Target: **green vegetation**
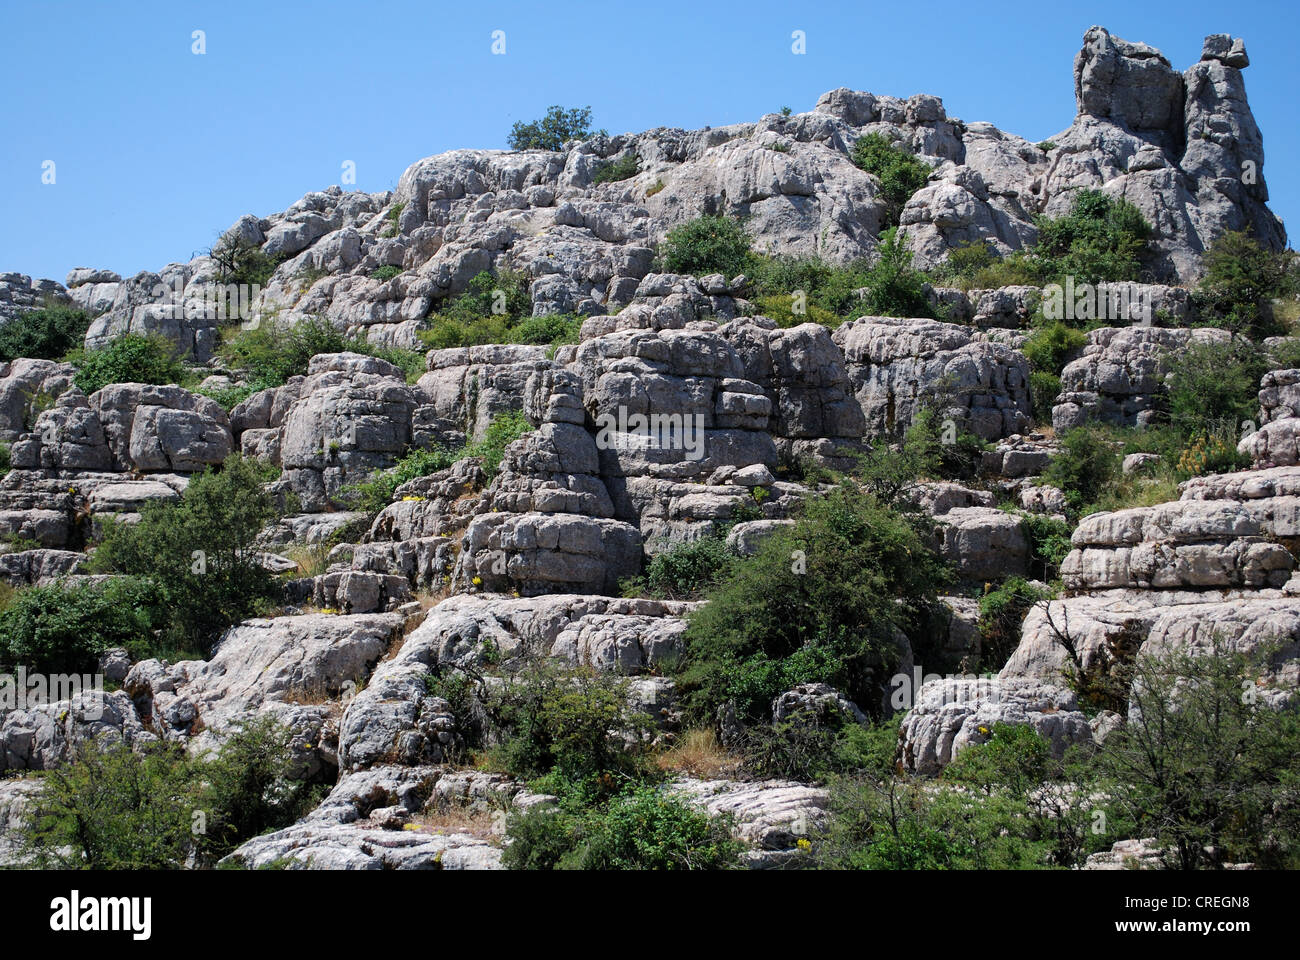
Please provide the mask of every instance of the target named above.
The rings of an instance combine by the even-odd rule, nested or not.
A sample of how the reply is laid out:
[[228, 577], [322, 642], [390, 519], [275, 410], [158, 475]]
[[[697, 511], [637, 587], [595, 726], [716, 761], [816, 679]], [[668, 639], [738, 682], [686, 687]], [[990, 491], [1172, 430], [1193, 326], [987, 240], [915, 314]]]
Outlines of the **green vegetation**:
[[1194, 655], [1178, 651], [1158, 655], [1141, 654], [1117, 678], [1129, 698], [1128, 722], [1110, 738], [1096, 760], [1114, 810], [1135, 824], [1136, 836], [1154, 836], [1169, 852], [1169, 866], [1184, 869], [1216, 866], [1225, 862], [1253, 862], [1264, 868], [1296, 868], [1300, 862], [1300, 711], [1294, 702], [1281, 708], [1267, 705], [1260, 677], [1268, 668], [1269, 649], [1246, 655], [1216, 635], [1209, 648]]
[[514, 123], [507, 139], [508, 147], [513, 150], [538, 150], [559, 151], [569, 140], [584, 140], [591, 136], [591, 107], [566, 109], [558, 105], [553, 105], [548, 108], [544, 117], [540, 120], [526, 123], [521, 121]]
[[637, 175], [639, 171], [639, 159], [635, 153], [627, 153], [615, 160], [609, 161], [601, 164], [592, 178], [592, 183], [597, 184], [627, 180]]
[[94, 673], [100, 653], [115, 647], [126, 647], [137, 659], [151, 654], [158, 615], [158, 593], [150, 582], [126, 578], [115, 578], [101, 584], [74, 585], [61, 583], [16, 591], [0, 615], [0, 666], [9, 671], [20, 665], [33, 672], [75, 674]]
[[1254, 421], [1257, 415], [1259, 382], [1270, 366], [1261, 349], [1246, 340], [1235, 338], [1227, 343], [1190, 344], [1170, 360], [1167, 382], [1170, 421], [1183, 436], [1190, 437], [1220, 426], [1234, 434], [1244, 421]]
[[1021, 624], [1027, 611], [1037, 602], [1050, 598], [1050, 593], [1033, 586], [1021, 577], [1011, 577], [984, 594], [979, 600], [979, 628], [981, 636], [981, 669], [996, 672], [1002, 668], [1019, 643]]
[[490, 477], [495, 475], [499, 470], [505, 447], [518, 438], [534, 429], [520, 411], [507, 411], [495, 416], [480, 439], [466, 444], [457, 450], [447, 450], [440, 447], [412, 450], [392, 468], [377, 472], [348, 490], [348, 494], [358, 509], [376, 513], [391, 503], [397, 488], [411, 480], [434, 473], [468, 457], [481, 458], [483, 471]]
[[664, 271], [695, 276], [719, 273], [731, 278], [743, 273], [751, 262], [751, 242], [739, 220], [730, 217], [705, 215], [680, 225], [669, 231], [660, 249], [659, 255]]
[[898, 317], [928, 317], [934, 314], [924, 289], [926, 279], [923, 274], [912, 267], [912, 255], [903, 230], [888, 229], [882, 233], [876, 259], [867, 273], [867, 289], [864, 303], [865, 311], [870, 315]]
[[370, 274], [373, 279], [384, 281], [390, 280], [402, 273], [402, 268], [395, 265], [386, 265], [375, 268]]
[[855, 165], [878, 178], [886, 205], [886, 219], [889, 224], [897, 224], [906, 201], [925, 184], [931, 169], [923, 162], [904, 149], [896, 147], [882, 134], [870, 133], [858, 139], [853, 148], [851, 156]]
[[88, 395], [108, 385], [119, 383], [178, 384], [184, 377], [184, 370], [178, 358], [176, 347], [170, 340], [158, 335], [144, 336], [133, 334], [124, 334], [102, 349], [73, 351], [67, 359], [78, 369], [73, 379], [78, 388]]
[[23, 312], [0, 326], [0, 362], [7, 362], [19, 358], [58, 360], [81, 346], [91, 319], [83, 310], [57, 305], [50, 305], [42, 308]]
[[160, 743], [135, 750], [123, 745], [99, 747], [87, 741], [73, 762], [46, 772], [24, 853], [40, 868], [103, 870], [179, 869], [195, 865], [206, 868], [253, 836], [292, 824], [316, 803], [321, 791], [298, 778], [290, 731], [267, 718], [258, 718], [231, 735], [216, 755], [190, 758], [182, 746]]
[[1038, 285], [1064, 282], [1065, 276], [1073, 276], [1076, 284], [1141, 280], [1142, 271], [1149, 258], [1152, 229], [1132, 203], [1091, 190], [1082, 190], [1075, 194], [1070, 211], [1057, 218], [1041, 216], [1034, 219], [1040, 233], [1035, 244], [1000, 259], [992, 247], [981, 241], [956, 249], [935, 273], [937, 280], [966, 289], [982, 289], [1021, 284]]
[[1099, 191], [1081, 190], [1075, 196], [1069, 213], [1055, 219], [1042, 217], [1036, 220], [1040, 236], [1026, 258], [1040, 279], [1047, 283], [1071, 274], [1077, 284], [1138, 280], [1153, 231], [1138, 209], [1127, 201], [1107, 196]]
[[266, 321], [248, 329], [241, 329], [233, 336], [223, 341], [219, 352], [223, 360], [233, 368], [246, 372], [250, 383], [249, 393], [286, 383], [291, 377], [306, 375], [311, 358], [320, 354], [352, 352], [383, 359], [399, 367], [409, 380], [421, 374], [425, 368], [423, 356], [415, 351], [377, 347], [360, 337], [348, 338], [323, 317], [311, 316], [290, 325]]
[[1061, 489], [1071, 507], [1077, 510], [1095, 502], [1120, 475], [1120, 462], [1107, 430], [1091, 425], [1085, 425], [1067, 431], [1060, 437], [1061, 449], [1044, 472], [1043, 481]]
[[288, 258], [264, 253], [259, 246], [229, 234], [217, 242], [209, 252], [217, 267], [217, 282], [223, 286], [232, 284], [265, 287], [277, 267]]
[[1275, 313], [1272, 300], [1293, 297], [1300, 292], [1300, 277], [1297, 273], [1295, 252], [1289, 249], [1279, 253], [1265, 250], [1245, 232], [1229, 231], [1217, 238], [1203, 257], [1204, 275], [1192, 297], [1199, 323], [1224, 328], [1257, 340], [1289, 332]]
[[657, 555], [647, 563], [643, 577], [625, 584], [625, 594], [633, 596], [649, 595], [667, 599], [697, 599], [728, 576], [738, 557], [726, 547], [724, 536], [710, 535], [695, 540], [678, 543], [666, 552]]
[[511, 842], [503, 856], [503, 863], [510, 869], [645, 870], [715, 870], [735, 866], [742, 846], [730, 836], [725, 821], [712, 818], [658, 787], [646, 786], [629, 789], [602, 808], [573, 812], [542, 807], [513, 814], [506, 823]]
[[856, 482], [846, 480], [834, 492], [806, 502], [795, 525], [767, 537], [756, 556], [737, 562], [730, 578], [710, 592], [710, 603], [691, 615], [679, 688], [694, 719], [711, 722], [721, 705], [731, 702], [740, 718], [763, 718], [774, 695], [800, 682], [827, 682], [867, 708], [879, 700], [879, 686], [897, 662], [896, 629], [920, 640], [921, 624], [944, 577], [944, 568], [926, 547], [914, 521], [896, 511]]
[[417, 334], [427, 349], [442, 349], [493, 343], [550, 344], [576, 343], [583, 318], [565, 314], [555, 314], [533, 317], [528, 275], [503, 269], [496, 274], [484, 270], [473, 278], [464, 292], [446, 303], [427, 319], [428, 328]]
[[259, 561], [256, 540], [264, 525], [276, 515], [271, 496], [263, 489], [264, 468], [233, 453], [220, 468], [194, 475], [178, 502], [151, 501], [143, 506], [137, 524], [113, 523], [106, 528], [94, 559], [95, 568], [144, 578], [152, 583], [158, 594], [158, 622], [165, 640], [187, 648], [207, 651], [221, 630], [259, 612], [273, 595], [273, 579]]

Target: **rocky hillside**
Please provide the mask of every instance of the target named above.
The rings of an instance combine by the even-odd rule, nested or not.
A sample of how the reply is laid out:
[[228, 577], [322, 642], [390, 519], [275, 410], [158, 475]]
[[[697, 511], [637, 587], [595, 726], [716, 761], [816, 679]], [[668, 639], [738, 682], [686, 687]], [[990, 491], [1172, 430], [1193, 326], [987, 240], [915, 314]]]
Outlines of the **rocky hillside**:
[[[108, 686], [38, 703], [0, 702], [0, 862], [67, 862], [69, 837], [32, 826], [51, 801], [31, 771], [75, 771], [97, 763], [164, 761], [167, 745], [269, 770], [268, 779], [312, 789], [291, 803], [212, 794], [227, 776], [195, 777], [219, 839], [160, 838], [161, 865], [480, 869], [504, 866], [1117, 866], [1126, 862], [1294, 865], [1294, 787], [1274, 764], [1300, 681], [1300, 351], [1288, 328], [1297, 287], [1282, 225], [1267, 208], [1262, 139], [1245, 97], [1243, 41], [1215, 34], [1183, 74], [1154, 48], [1091, 28], [1074, 63], [1077, 117], [1043, 144], [947, 116], [940, 99], [831, 90], [809, 111], [720, 128], [590, 136], [555, 151], [457, 150], [413, 163], [392, 193], [314, 192], [278, 215], [241, 217], [210, 254], [131, 277], [79, 268], [62, 284], [0, 275], [0, 338], [42, 318], [82, 316], [81, 350], [16, 353], [0, 366], [1, 537], [0, 667], [37, 674], [101, 672]], [[1141, 774], [1115, 779], [1175, 690], [1236, 698], [1250, 684], [1239, 770], [1271, 798], [1234, 833], [1171, 817]], [[1146, 312], [1066, 322], [1045, 312], [1052, 286], [1124, 223], [1138, 224], [1116, 249], [1133, 268], [1076, 279], [1121, 282]], [[911, 794], [934, 859], [909, 862], [861, 824], [886, 788]], [[746, 274], [712, 262], [668, 270], [699, 223], [739, 226]], [[888, 176], [862, 168], [860, 144], [877, 142], [922, 176], [901, 203]], [[1230, 257], [1272, 283], [1245, 296], [1218, 280]], [[901, 283], [916, 293], [911, 317], [868, 310]], [[978, 285], [960, 264], [979, 249], [984, 279], [1039, 265], [1012, 284]], [[619, 832], [633, 815], [665, 827], [649, 851]], [[245, 286], [240, 316], [213, 315], [211, 289]], [[440, 343], [439, 326], [497, 331], [504, 342]], [[773, 293], [780, 269], [810, 279]], [[886, 271], [901, 237], [912, 260]], [[549, 317], [543, 338], [517, 332]]]

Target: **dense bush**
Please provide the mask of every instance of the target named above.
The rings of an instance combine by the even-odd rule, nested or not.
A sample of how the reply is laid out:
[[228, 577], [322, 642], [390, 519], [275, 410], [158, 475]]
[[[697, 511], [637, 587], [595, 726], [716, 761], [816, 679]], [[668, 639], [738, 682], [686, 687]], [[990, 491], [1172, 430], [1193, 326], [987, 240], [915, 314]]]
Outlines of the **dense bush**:
[[714, 819], [660, 788], [647, 786], [631, 789], [609, 801], [604, 807], [575, 814], [560, 810], [537, 808], [512, 815], [506, 824], [510, 842], [503, 855], [503, 863], [510, 869], [657, 870], [712, 870], [734, 866], [742, 846], [731, 838], [724, 819]]
[[744, 272], [749, 264], [751, 256], [751, 242], [740, 222], [730, 217], [705, 215], [680, 225], [669, 231], [660, 248], [660, 257], [664, 271], [700, 277], [712, 273], [720, 273], [731, 279]]
[[1033, 370], [1059, 376], [1068, 361], [1080, 352], [1087, 343], [1087, 337], [1083, 332], [1068, 326], [1059, 319], [1036, 327], [1020, 349], [1030, 363]]
[[615, 160], [606, 162], [600, 165], [592, 179], [592, 184], [623, 181], [635, 176], [639, 171], [639, 159], [635, 153], [628, 153]]
[[22, 665], [35, 672], [76, 674], [93, 673], [100, 653], [113, 647], [126, 647], [136, 658], [150, 654], [155, 626], [160, 617], [157, 593], [149, 582], [116, 577], [102, 584], [40, 586], [18, 591], [0, 615], [0, 665], [10, 668]]
[[245, 371], [254, 390], [283, 385], [292, 377], [306, 374], [312, 357], [322, 354], [350, 352], [376, 357], [397, 365], [408, 379], [424, 371], [424, 357], [415, 351], [377, 347], [361, 337], [347, 337], [322, 316], [310, 316], [288, 325], [267, 321], [240, 331], [222, 343], [219, 353], [232, 368]]
[[652, 558], [646, 565], [643, 581], [632, 585], [638, 596], [642, 588], [655, 596], [670, 599], [694, 599], [726, 579], [738, 557], [728, 549], [724, 539], [719, 536], [708, 536], [696, 540], [677, 543], [671, 549]]
[[559, 151], [567, 141], [588, 139], [593, 133], [590, 129], [591, 107], [565, 109], [558, 105], [551, 105], [543, 118], [532, 122], [519, 121], [513, 124], [507, 142], [511, 150], [538, 150]]
[[[795, 323], [814, 320], [833, 326], [841, 319], [859, 312], [862, 301], [862, 289], [868, 284], [870, 264], [863, 259], [840, 265], [815, 256], [805, 257], [755, 255], [747, 270], [754, 294], [764, 307], [776, 310], [768, 315], [779, 322], [789, 315]], [[806, 300], [807, 316], [793, 314], [793, 296], [801, 290]], [[818, 311], [836, 318], [833, 323], [815, 315]]]
[[1136, 836], [1153, 836], [1168, 852], [1169, 866], [1185, 869], [1215, 866], [1227, 861], [1252, 862], [1264, 867], [1293, 869], [1300, 865], [1300, 714], [1294, 702], [1285, 708], [1266, 705], [1259, 678], [1267, 668], [1269, 649], [1247, 656], [1216, 635], [1209, 646], [1199, 653], [1140, 654], [1121, 678], [1129, 696], [1128, 723], [1109, 738], [1095, 761], [1105, 783], [1108, 809], [1136, 824]]
[[979, 602], [979, 627], [981, 639], [981, 668], [990, 672], [1001, 670], [1020, 641], [1021, 625], [1025, 615], [1034, 604], [1050, 597], [1049, 593], [1032, 585], [1020, 577], [1012, 577], [982, 595]]
[[178, 502], [153, 501], [142, 506], [137, 524], [114, 523], [108, 526], [93, 560], [98, 568], [146, 578], [154, 584], [167, 615], [164, 633], [171, 641], [206, 652], [221, 630], [256, 613], [273, 596], [273, 579], [260, 562], [256, 540], [266, 522], [276, 515], [271, 496], [263, 489], [264, 471], [258, 464], [233, 453], [220, 468], [194, 475]]
[[1110, 484], [1120, 476], [1120, 456], [1105, 430], [1093, 425], [1085, 425], [1066, 431], [1060, 438], [1061, 448], [1044, 472], [1043, 481], [1061, 489], [1072, 509], [1080, 510], [1096, 501]]
[[854, 163], [862, 170], [877, 177], [880, 181], [882, 196], [886, 203], [886, 221], [890, 224], [897, 224], [903, 207], [908, 199], [925, 184], [930, 172], [930, 167], [907, 151], [893, 146], [887, 138], [878, 133], [870, 133], [859, 138], [854, 145], [851, 156]]
[[866, 290], [864, 314], [897, 317], [933, 317], [933, 309], [925, 292], [926, 277], [912, 266], [912, 254], [903, 231], [899, 229], [890, 229], [882, 233], [877, 251], [877, 258], [866, 274]]
[[627, 680], [588, 668], [562, 671], [555, 664], [530, 656], [490, 691], [485, 707], [493, 730], [501, 742], [490, 752], [493, 763], [512, 775], [529, 778], [548, 777], [547, 786], [554, 792], [566, 795], [577, 792], [589, 798], [609, 793], [616, 784], [645, 773], [645, 755], [651, 723], [649, 717], [628, 708]]
[[886, 674], [894, 666], [898, 652], [894, 630], [913, 631], [944, 578], [944, 568], [929, 551], [914, 524], [853, 483], [845, 481], [836, 491], [806, 502], [794, 527], [774, 534], [763, 543], [757, 555], [736, 563], [732, 577], [712, 592], [710, 602], [690, 616], [680, 688], [695, 719], [711, 723], [720, 704], [733, 700], [741, 717], [763, 717], [773, 696], [796, 683], [821, 681], [834, 685], [866, 709], [879, 702]]
[[132, 382], [150, 384], [178, 384], [185, 373], [174, 345], [164, 337], [126, 334], [111, 341], [108, 346], [101, 349], [72, 351], [68, 359], [78, 368], [73, 381], [85, 394], [90, 394], [110, 384]]
[[1255, 339], [1282, 334], [1286, 331], [1274, 313], [1271, 300], [1295, 295], [1298, 283], [1294, 250], [1276, 253], [1264, 249], [1245, 232], [1228, 231], [1216, 239], [1205, 253], [1202, 263], [1205, 272], [1193, 296], [1198, 322], [1228, 329]]
[[1148, 251], [1148, 243], [1153, 231], [1138, 209], [1126, 200], [1111, 197], [1094, 190], [1080, 190], [1075, 196], [1069, 213], [1057, 218], [1038, 217], [1039, 236], [1028, 257], [1042, 281], [1058, 281], [1071, 274], [1077, 283], [1139, 281]]
[[35, 867], [69, 869], [178, 869], [190, 866], [208, 867], [253, 835], [293, 824], [318, 798], [318, 792], [299, 780], [288, 730], [265, 718], [251, 722], [228, 739], [216, 756], [190, 757], [183, 747], [170, 744], [147, 745], [135, 750], [123, 745], [99, 746], [87, 740], [73, 762], [47, 772], [23, 850]]
[[1190, 344], [1169, 359], [1167, 383], [1170, 421], [1184, 438], [1222, 431], [1236, 435], [1244, 421], [1255, 421], [1257, 415], [1259, 382], [1269, 367], [1268, 360], [1260, 348], [1240, 338], [1224, 343]]
[[276, 269], [287, 257], [267, 254], [258, 246], [233, 235], [228, 235], [217, 242], [209, 252], [217, 267], [217, 282], [222, 285], [238, 284], [265, 287]]
[[82, 310], [65, 306], [51, 305], [39, 309], [21, 312], [0, 326], [0, 362], [7, 362], [17, 358], [60, 360], [67, 354], [81, 346], [91, 318]]
[[445, 469], [460, 460], [469, 457], [479, 457], [482, 462], [482, 468], [489, 477], [497, 474], [506, 447], [515, 440], [532, 431], [533, 427], [520, 411], [506, 411], [494, 417], [480, 439], [466, 444], [454, 451], [440, 447], [412, 450], [393, 467], [375, 473], [363, 481], [349, 488], [347, 493], [358, 509], [374, 512], [381, 510], [391, 502], [397, 488], [406, 482]]

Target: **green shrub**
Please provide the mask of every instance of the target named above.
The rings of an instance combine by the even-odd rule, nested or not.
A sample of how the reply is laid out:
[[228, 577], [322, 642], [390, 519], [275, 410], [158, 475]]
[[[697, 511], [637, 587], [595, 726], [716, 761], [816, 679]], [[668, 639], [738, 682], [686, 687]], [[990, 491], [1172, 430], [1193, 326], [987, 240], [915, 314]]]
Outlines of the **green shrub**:
[[417, 336], [426, 348], [432, 350], [511, 342], [511, 334], [506, 317], [491, 316], [465, 322], [439, 317], [432, 320], [429, 329], [417, 331]]
[[635, 176], [639, 171], [639, 159], [635, 153], [627, 153], [615, 160], [601, 164], [592, 179], [592, 184], [623, 181]]
[[101, 585], [81, 585], [57, 584], [18, 590], [0, 616], [0, 663], [10, 668], [22, 665], [35, 672], [75, 674], [94, 673], [100, 653], [115, 647], [126, 647], [137, 659], [151, 653], [155, 624], [160, 621], [157, 594], [150, 583], [116, 577]]
[[821, 866], [842, 869], [895, 870], [976, 869], [1031, 869], [1046, 866], [1051, 846], [1038, 838], [1028, 804], [1000, 792], [990, 795], [930, 787], [919, 782], [890, 779], [883, 781], [868, 779], [838, 781], [831, 790], [830, 823], [816, 855]]
[[897, 317], [933, 317], [933, 309], [925, 292], [926, 279], [923, 274], [912, 267], [912, 254], [903, 231], [891, 228], [882, 233], [876, 260], [866, 274], [867, 289], [863, 312], [873, 315]]
[[1119, 679], [1129, 698], [1128, 722], [1108, 738], [1095, 761], [1104, 783], [1107, 813], [1134, 822], [1136, 836], [1153, 836], [1167, 852], [1167, 865], [1183, 869], [1214, 867], [1228, 861], [1253, 862], [1264, 868], [1296, 868], [1300, 863], [1300, 809], [1295, 800], [1300, 777], [1300, 714], [1295, 703], [1279, 707], [1266, 704], [1261, 678], [1276, 647], [1245, 654], [1216, 634], [1207, 647], [1194, 654], [1174, 651], [1158, 655], [1140, 654]]
[[198, 842], [202, 858], [211, 863], [226, 855], [247, 839], [290, 826], [312, 809], [320, 799], [321, 789], [303, 779], [302, 760], [295, 754], [293, 731], [269, 716], [261, 715], [242, 723], [224, 742], [215, 757], [205, 756], [202, 770], [204, 782], [201, 801], [206, 823]]
[[712, 870], [725, 868], [736, 863], [741, 846], [729, 834], [726, 824], [691, 806], [683, 800], [652, 787], [640, 787], [611, 800], [601, 815], [586, 818], [578, 830], [579, 845], [564, 864], [586, 870]]
[[1077, 283], [1139, 281], [1153, 231], [1138, 209], [1126, 200], [1111, 197], [1094, 190], [1080, 190], [1075, 196], [1069, 213], [1057, 218], [1040, 217], [1035, 220], [1040, 234], [1028, 257], [1043, 281], [1058, 281], [1071, 274]]
[[74, 761], [46, 772], [23, 850], [31, 865], [46, 868], [102, 870], [181, 869], [191, 866], [208, 867], [244, 841], [263, 832], [287, 826], [303, 816], [319, 797], [319, 792], [303, 782], [291, 747], [292, 733], [268, 718], [254, 719], [229, 737], [216, 755], [191, 758], [182, 746], [170, 744], [120, 745], [83, 742]]
[[468, 323], [486, 317], [505, 317], [508, 323], [531, 315], [532, 305], [527, 274], [503, 269], [495, 275], [489, 271], [482, 271], [472, 278], [464, 291], [445, 305], [438, 313], [437, 317]]
[[68, 359], [78, 368], [73, 380], [78, 388], [88, 395], [108, 385], [120, 383], [172, 384], [179, 383], [184, 374], [175, 346], [164, 337], [126, 334], [111, 341], [107, 347], [101, 349], [72, 351]]
[[1031, 552], [1031, 563], [1035, 565], [1034, 573], [1044, 580], [1055, 579], [1059, 566], [1071, 549], [1071, 529], [1068, 523], [1047, 514], [1025, 512], [1021, 514], [1021, 526], [1029, 543]]
[[1167, 383], [1170, 421], [1184, 438], [1222, 431], [1236, 436], [1243, 421], [1255, 421], [1257, 412], [1259, 381], [1268, 368], [1268, 362], [1261, 348], [1235, 336], [1230, 342], [1221, 343], [1190, 344], [1169, 358]]
[[848, 482], [824, 496], [806, 501], [794, 526], [767, 537], [756, 556], [736, 562], [731, 578], [711, 592], [709, 603], [691, 615], [685, 643], [684, 670], [678, 684], [695, 719], [711, 723], [720, 704], [733, 700], [741, 717], [765, 717], [771, 698], [794, 683], [819, 681], [832, 684], [868, 711], [879, 701], [883, 679], [897, 662], [896, 630], [919, 634], [918, 622], [934, 601], [936, 587], [945, 580], [945, 569], [929, 550], [914, 525], [856, 485]]
[[1202, 263], [1205, 272], [1193, 296], [1198, 323], [1218, 326], [1257, 340], [1286, 332], [1273, 313], [1271, 300], [1292, 295], [1296, 292], [1295, 253], [1289, 249], [1278, 254], [1261, 248], [1257, 241], [1244, 232], [1228, 231], [1217, 238], [1205, 253]]
[[99, 870], [183, 869], [190, 854], [192, 814], [200, 799], [195, 767], [182, 746], [162, 743], [144, 746], [137, 753], [123, 743], [101, 747], [88, 739], [79, 746], [75, 761], [46, 772], [25, 846], [34, 866], [45, 868]]
[[63, 306], [51, 305], [39, 309], [22, 312], [0, 326], [0, 362], [7, 362], [19, 358], [58, 360], [81, 345], [92, 318], [82, 310]]
[[979, 600], [979, 627], [981, 638], [981, 665], [984, 670], [997, 671], [1004, 666], [1020, 641], [1021, 625], [1025, 615], [1034, 604], [1050, 597], [1050, 593], [1033, 586], [1020, 577], [1012, 577], [985, 593]]
[[1029, 384], [1032, 409], [1037, 423], [1050, 425], [1052, 410], [1061, 391], [1061, 377], [1045, 371], [1032, 371]]
[[559, 151], [569, 140], [584, 140], [593, 135], [590, 129], [591, 107], [566, 109], [558, 105], [549, 106], [544, 117], [540, 120], [527, 123], [520, 121], [513, 124], [507, 142], [510, 150], [538, 150]]
[[985, 742], [961, 751], [943, 771], [943, 780], [967, 785], [987, 793], [1005, 789], [1020, 798], [1027, 798], [1051, 773], [1051, 745], [1030, 726], [996, 723], [992, 727]]
[[551, 777], [548, 786], [563, 794], [573, 790], [607, 792], [613, 788], [612, 776], [635, 777], [644, 772], [645, 750], [650, 723], [649, 717], [628, 708], [627, 680], [588, 668], [570, 669], [563, 673], [555, 664], [529, 657], [488, 693], [485, 705], [491, 728], [501, 741], [491, 752], [492, 760], [511, 775], [528, 778]]
[[1059, 319], [1035, 328], [1020, 349], [1029, 361], [1033, 370], [1059, 376], [1067, 362], [1080, 352], [1088, 342], [1084, 332], [1069, 327]]
[[1061, 448], [1044, 472], [1043, 481], [1061, 489], [1071, 507], [1080, 510], [1097, 500], [1111, 483], [1120, 476], [1120, 457], [1105, 431], [1093, 425], [1085, 425], [1066, 431], [1060, 438]]
[[376, 472], [352, 488], [352, 499], [357, 509], [373, 513], [379, 512], [391, 503], [398, 487], [412, 480], [450, 467], [460, 456], [439, 446], [434, 448], [412, 450], [391, 468]]
[[646, 588], [655, 596], [671, 599], [694, 599], [726, 579], [737, 559], [720, 536], [708, 536], [699, 539], [676, 544], [668, 552], [657, 555], [647, 563], [644, 576]]
[[891, 224], [897, 224], [903, 207], [907, 200], [924, 185], [931, 171], [930, 167], [907, 151], [893, 146], [887, 138], [877, 133], [870, 133], [856, 140], [851, 154], [853, 162], [862, 170], [877, 177], [880, 182], [882, 196], [886, 203], [886, 221]]
[[378, 347], [361, 337], [347, 337], [322, 316], [308, 316], [290, 325], [265, 322], [240, 331], [222, 343], [219, 354], [231, 367], [246, 372], [251, 386], [250, 392], [284, 384], [292, 377], [306, 375], [312, 357], [322, 354], [352, 352], [385, 360], [400, 368], [408, 380], [424, 371], [425, 363], [422, 354], [410, 350]]
[[653, 787], [638, 787], [611, 799], [606, 806], [578, 814], [543, 807], [512, 814], [506, 823], [509, 842], [503, 854], [503, 864], [511, 869], [655, 870], [714, 870], [735, 866], [742, 846], [731, 838], [724, 818], [714, 819], [680, 799]]
[[[863, 299], [861, 291], [869, 282], [870, 263], [861, 260], [842, 265], [831, 263], [819, 257], [800, 257], [761, 255], [755, 254], [746, 269], [755, 299], [763, 313], [785, 326], [811, 321], [835, 327], [841, 319], [861, 313]], [[796, 292], [802, 292], [805, 314], [794, 313]]]
[[395, 265], [384, 265], [374, 269], [370, 275], [373, 279], [383, 281], [391, 280], [402, 273], [402, 268]]
[[508, 342], [522, 344], [570, 344], [577, 343], [583, 318], [566, 314], [550, 314], [521, 320], [510, 332]]
[[217, 282], [223, 286], [232, 284], [265, 287], [276, 269], [288, 257], [264, 253], [258, 245], [229, 234], [220, 240], [209, 252], [217, 267]]
[[256, 540], [264, 525], [276, 515], [271, 496], [263, 489], [264, 468], [233, 453], [220, 468], [194, 475], [178, 502], [151, 501], [142, 507], [138, 524], [109, 524], [94, 558], [95, 567], [146, 578], [156, 586], [162, 607], [167, 611], [166, 637], [206, 652], [221, 630], [256, 613], [273, 595], [273, 579], [260, 562]]
[[750, 261], [751, 242], [740, 222], [734, 218], [705, 215], [680, 225], [668, 233], [660, 249], [660, 258], [666, 272], [698, 276], [720, 273], [730, 278], [743, 273]]

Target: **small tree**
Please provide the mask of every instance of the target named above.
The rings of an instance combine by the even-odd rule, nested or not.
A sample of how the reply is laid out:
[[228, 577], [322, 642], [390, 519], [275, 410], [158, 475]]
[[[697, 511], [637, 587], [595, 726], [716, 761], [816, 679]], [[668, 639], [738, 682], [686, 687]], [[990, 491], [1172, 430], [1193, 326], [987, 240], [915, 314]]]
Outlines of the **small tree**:
[[751, 261], [751, 242], [740, 222], [732, 217], [705, 215], [680, 225], [667, 234], [660, 252], [664, 268], [669, 272], [699, 276], [716, 272], [732, 277], [743, 272]]
[[509, 147], [514, 150], [527, 150], [536, 149], [552, 151], [559, 151], [565, 142], [572, 140], [582, 140], [590, 137], [591, 107], [565, 109], [558, 105], [551, 105], [541, 120], [526, 123], [521, 121], [513, 124], [508, 140]]
[[1172, 865], [1185, 869], [1217, 865], [1228, 859], [1253, 860], [1265, 866], [1296, 866], [1300, 859], [1297, 829], [1300, 822], [1300, 713], [1294, 704], [1279, 708], [1266, 704], [1260, 680], [1266, 668], [1268, 651], [1246, 656], [1216, 634], [1207, 648], [1196, 655], [1179, 651], [1137, 655], [1127, 675], [1130, 685], [1128, 722], [1108, 738], [1097, 760], [1113, 804], [1137, 825], [1138, 836], [1156, 836]]
[[101, 349], [73, 351], [67, 359], [78, 368], [74, 378], [76, 384], [85, 394], [90, 394], [108, 385], [118, 383], [175, 384], [182, 378], [183, 371], [175, 344], [160, 335], [125, 334], [111, 341], [109, 345]]
[[896, 317], [930, 317], [933, 311], [925, 292], [926, 277], [912, 266], [912, 253], [907, 243], [905, 231], [892, 228], [882, 233], [877, 253], [877, 259], [867, 273], [866, 309], [876, 315]]
[[54, 305], [23, 312], [0, 326], [0, 363], [19, 358], [58, 360], [80, 346], [90, 322], [90, 317], [82, 309]]
[[271, 496], [263, 489], [264, 472], [256, 462], [232, 453], [219, 470], [196, 474], [178, 502], [151, 502], [142, 508], [139, 524], [112, 524], [106, 531], [95, 558], [100, 567], [148, 578], [157, 586], [171, 622], [167, 629], [174, 640], [206, 652], [219, 631], [255, 613], [261, 604], [272, 596], [272, 577], [257, 557], [256, 539], [265, 524], [276, 515]]

